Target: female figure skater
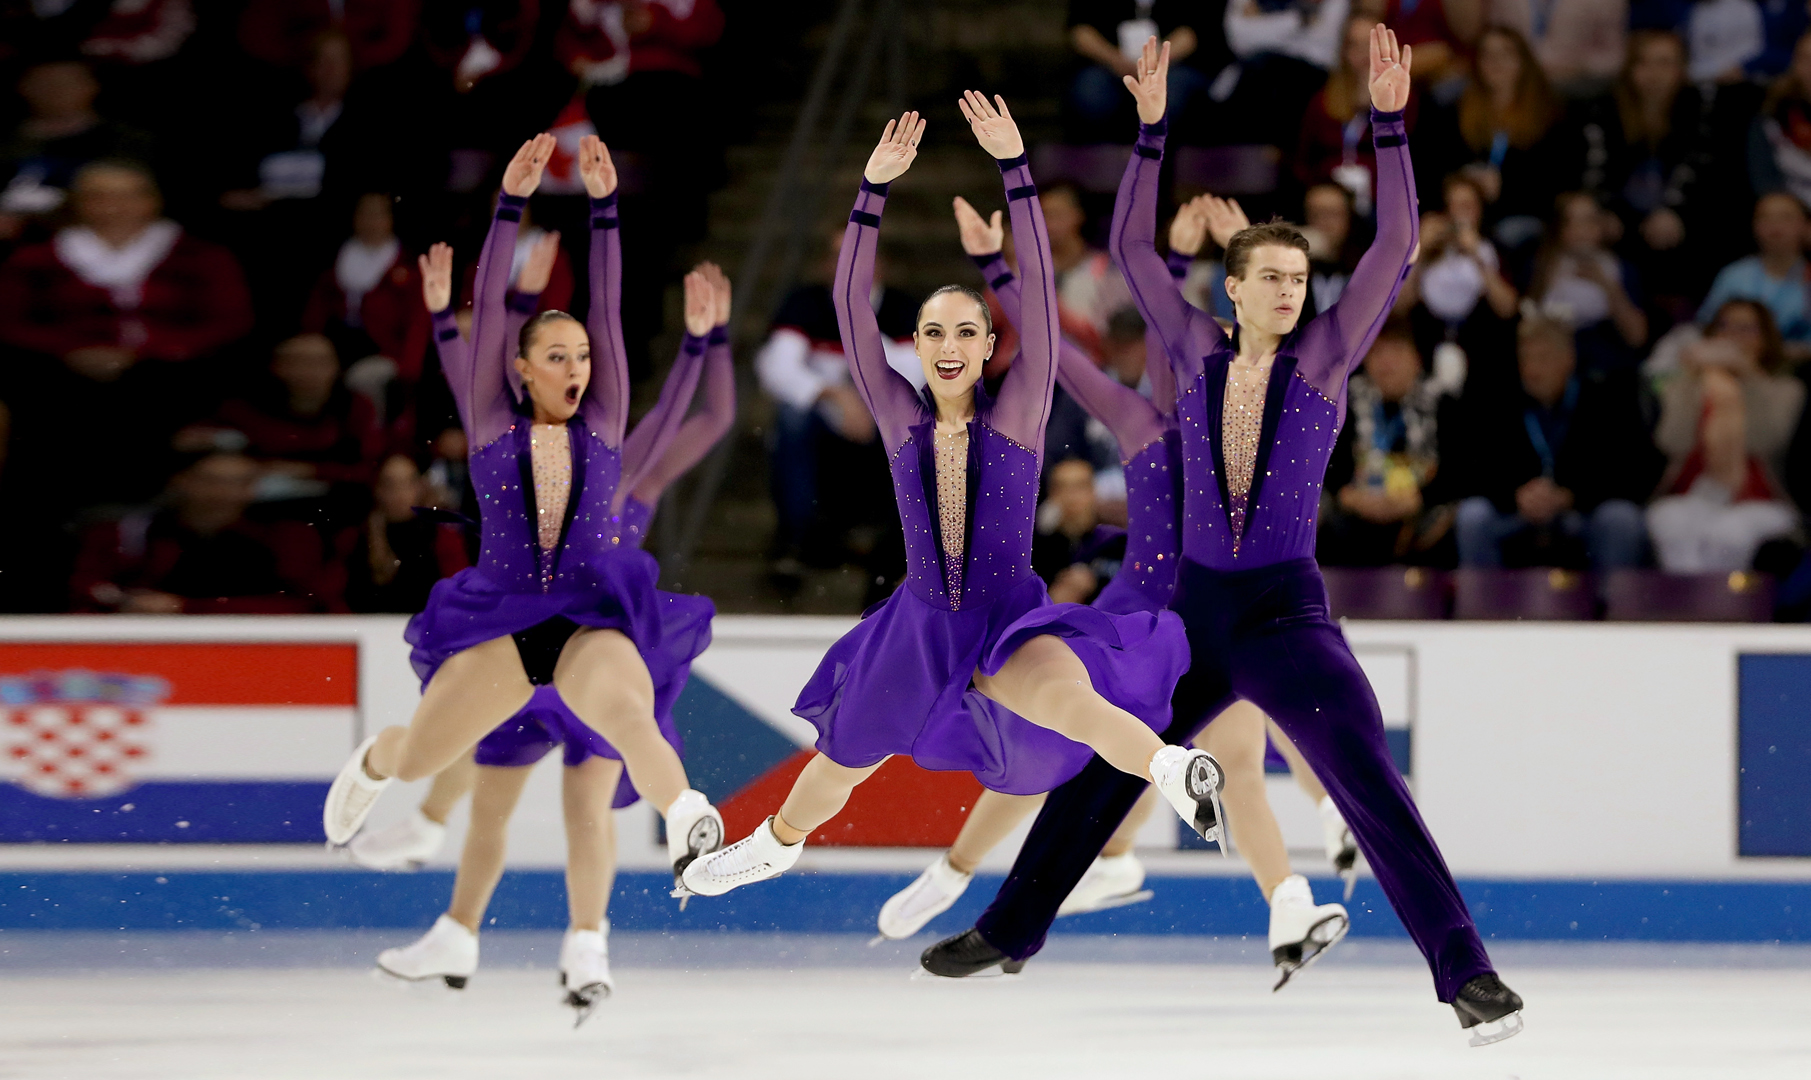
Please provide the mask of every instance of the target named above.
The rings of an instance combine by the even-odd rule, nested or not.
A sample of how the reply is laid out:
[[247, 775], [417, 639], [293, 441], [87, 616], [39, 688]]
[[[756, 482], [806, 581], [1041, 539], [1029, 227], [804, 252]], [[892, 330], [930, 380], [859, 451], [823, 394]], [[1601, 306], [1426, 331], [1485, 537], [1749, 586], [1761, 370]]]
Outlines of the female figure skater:
[[[1182, 468], [1175, 415], [1176, 384], [1160, 346], [1147, 352], [1153, 396], [1150, 401], [1102, 370], [1066, 337], [1059, 346], [1058, 380], [1068, 394], [1110, 429], [1124, 456], [1128, 514], [1127, 544], [1121, 571], [1096, 598], [1093, 606], [1118, 613], [1166, 610], [1175, 591]], [[1341, 904], [1315, 905], [1307, 878], [1291, 873], [1287, 850], [1268, 800], [1264, 772], [1265, 718], [1258, 709], [1237, 702], [1212, 720], [1197, 740], [1226, 770], [1225, 802], [1231, 808], [1227, 823], [1271, 908], [1269, 940], [1281, 987], [1298, 970], [1344, 936], [1350, 921]], [[974, 869], [973, 860], [1002, 839], [1036, 804], [1035, 800], [984, 792], [966, 822], [955, 849], [884, 906], [879, 920], [883, 937], [907, 937], [959, 897]], [[1009, 320], [1018, 320], [1023, 290], [1004, 260], [1001, 214], [986, 221], [960, 197], [954, 206], [963, 246], [998, 297]], [[952, 859], [967, 840], [961, 868]], [[1187, 274], [1186, 259], [1169, 269]], [[1075, 910], [1073, 890], [1063, 904]], [[1184, 232], [1196, 215], [1181, 220]]]
[[[575, 1027], [614, 989], [608, 961], [607, 905], [615, 871], [614, 810], [632, 804], [639, 796], [624, 776], [617, 751], [571, 713], [554, 687], [542, 686], [524, 709], [479, 742], [475, 755], [476, 788], [467, 835], [449, 909], [424, 936], [409, 946], [384, 951], [377, 960], [380, 970], [410, 980], [439, 978], [460, 989], [478, 967], [478, 928], [503, 869], [508, 824], [532, 766], [557, 744], [564, 744], [563, 807], [568, 846], [566, 874], [570, 921], [559, 962], [566, 1004], [575, 1009]], [[728, 281], [714, 265], [704, 264], [686, 279], [686, 338], [658, 402], [625, 441], [625, 475], [634, 480], [634, 494], [619, 496], [640, 524], [627, 536], [637, 547], [663, 487], [702, 458], [734, 421], [734, 372], [726, 333], [731, 301]], [[424, 266], [425, 290], [434, 315], [444, 365], [461, 370], [464, 362], [446, 357], [464, 348], [438, 285], [450, 286], [450, 251], [440, 244]], [[681, 748], [671, 711], [690, 668], [684, 662], [655, 688], [655, 715], [663, 735], [677, 750]], [[705, 408], [686, 419], [701, 355], [705, 369]]]
[[[1143, 125], [1116, 204], [1112, 247], [1148, 323], [1162, 335], [1179, 384], [1184, 484], [1182, 564], [1174, 607], [1188, 625], [1193, 666], [1177, 690], [1171, 738], [1185, 738], [1235, 696], [1252, 701], [1280, 725], [1325, 783], [1402, 921], [1429, 961], [1440, 1000], [1451, 1003], [1476, 1046], [1519, 1031], [1521, 1000], [1496, 977], [1468, 911], [1388, 752], [1376, 699], [1326, 607], [1325, 591], [1312, 556], [1321, 479], [1343, 418], [1346, 380], [1387, 316], [1416, 244], [1416, 202], [1400, 111], [1409, 93], [1409, 52], [1380, 24], [1371, 37], [1371, 90], [1379, 175], [1377, 236], [1339, 301], [1305, 327], [1296, 327], [1308, 273], [1305, 238], [1278, 222], [1242, 230], [1228, 245], [1226, 290], [1238, 317], [1233, 337], [1182, 299], [1154, 246], [1155, 209], [1164, 135], [1166, 53], [1149, 41], [1134, 77], [1128, 77]], [[1139, 793], [1139, 786], [1093, 766], [1049, 799], [1000, 894], [974, 929], [926, 952], [925, 967], [947, 970], [979, 941], [994, 958], [1024, 959], [1038, 950], [1057, 905]]]
[[[674, 663], [695, 657], [709, 641], [710, 601], [657, 592], [654, 559], [620, 540], [612, 509], [621, 478], [621, 451], [629, 393], [624, 348], [594, 304], [591, 331], [563, 312], [540, 313], [523, 325], [514, 364], [526, 393], [518, 414], [503, 364], [504, 292], [517, 223], [554, 147], [545, 133], [524, 144], [506, 169], [501, 197], [479, 267], [471, 367], [447, 373], [471, 444], [470, 475], [484, 505], [479, 565], [439, 583], [406, 632], [425, 694], [409, 727], [391, 726], [362, 743], [331, 786], [323, 813], [328, 842], [342, 845], [353, 836], [390, 780], [430, 777], [471, 750], [481, 737], [521, 709], [539, 686], [553, 684], [574, 714], [620, 752], [630, 779], [665, 815], [675, 878], [697, 856], [721, 846], [721, 817], [701, 793], [689, 788], [681, 760], [655, 721], [655, 689]], [[592, 207], [591, 273], [613, 297], [621, 292], [614, 167], [601, 143], [587, 138], [580, 146], [580, 168], [589, 189], [605, 192]], [[594, 385], [590, 351], [595, 344], [600, 358]]]
[[994, 340], [985, 303], [971, 290], [951, 285], [935, 291], [920, 310], [915, 342], [929, 385], [923, 399], [887, 365], [869, 300], [879, 222], [888, 184], [910, 167], [925, 125], [914, 112], [890, 123], [872, 157], [841, 250], [833, 293], [855, 383], [876, 418], [889, 453], [911, 567], [906, 584], [831, 649], [794, 708], [819, 729], [818, 749], [775, 816], [744, 840], [687, 868], [684, 884], [694, 892], [712, 896], [779, 874], [796, 863], [807, 835], [840, 811], [852, 789], [894, 753], [908, 753], [927, 769], [970, 769], [989, 788], [1019, 795], [1047, 790], [1082, 768], [1092, 748], [1140, 781], [1152, 778], [1181, 815], [1206, 833], [1216, 829], [1220, 769], [1207, 753], [1163, 746], [1152, 730], [1165, 724], [1169, 688], [1180, 670], [1176, 623], [1169, 613], [1123, 615], [1051, 601], [1029, 563], [1041, 444], [1056, 374], [1056, 314], [1049, 248], [1019, 133], [1006, 108], [970, 91], [961, 106], [979, 142], [998, 160], [1031, 282], [1023, 302], [1022, 351], [993, 402], [976, 388]]

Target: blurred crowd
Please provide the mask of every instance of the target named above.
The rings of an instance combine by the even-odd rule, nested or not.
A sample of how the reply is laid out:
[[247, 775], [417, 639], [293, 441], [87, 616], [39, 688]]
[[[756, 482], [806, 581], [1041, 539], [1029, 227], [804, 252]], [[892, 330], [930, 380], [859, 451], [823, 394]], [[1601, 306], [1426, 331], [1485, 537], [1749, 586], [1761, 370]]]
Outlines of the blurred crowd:
[[[1279, 215], [1303, 224], [1314, 248], [1305, 319], [1337, 300], [1374, 228], [1374, 169], [1367, 101], [1368, 26], [1383, 19], [1412, 50], [1416, 91], [1406, 111], [1422, 215], [1420, 252], [1391, 319], [1355, 377], [1321, 512], [1319, 558], [1329, 566], [1654, 568], [1683, 574], [1764, 570], [1784, 580], [1787, 613], [1811, 601], [1801, 511], [1811, 507], [1811, 429], [1803, 416], [1811, 327], [1806, 199], [1811, 199], [1811, 24], [1805, 0], [1071, 0], [1067, 35], [1074, 54], [1061, 106], [1067, 146], [1043, 153], [1040, 185], [1068, 336], [1130, 385], [1147, 385], [1144, 327], [1104, 246], [1118, 168], [1097, 169], [1104, 145], [1130, 143], [1136, 127], [1131, 98], [1119, 83], [1151, 33], [1170, 42], [1172, 246], [1196, 257], [1184, 288], [1192, 303], [1225, 318], [1233, 314], [1200, 213], [1239, 223]], [[1087, 600], [1117, 567], [1101, 528], [1125, 522], [1119, 447], [1060, 393], [1049, 434], [1038, 567], [1061, 599]], [[783, 317], [763, 359], [768, 391], [797, 413], [814, 396], [820, 439], [866, 445], [822, 325]], [[809, 380], [775, 358], [809, 353], [825, 358]], [[809, 560], [819, 543], [780, 551]]]
[[[648, 378], [676, 250], [706, 235], [705, 198], [725, 177], [711, 72], [733, 50], [716, 0], [0, 0], [0, 256], [0, 611], [413, 611], [434, 581], [470, 559], [464, 440], [430, 346], [414, 257], [435, 239], [455, 241], [468, 279], [507, 150], [538, 129], [560, 140], [511, 270], [536, 275], [541, 307], [584, 311], [584, 200], [570, 154], [583, 133], [608, 141], [623, 173], [626, 337], [637, 380]], [[1229, 317], [1214, 227], [1277, 215], [1303, 223], [1313, 246], [1308, 316], [1337, 300], [1374, 228], [1365, 28], [1381, 18], [1413, 49], [1416, 92], [1406, 112], [1422, 212], [1421, 248], [1394, 315], [1355, 379], [1321, 514], [1321, 560], [1328, 564], [1771, 572], [1811, 611], [1801, 510], [1811, 506], [1811, 434], [1803, 410], [1811, 344], [1811, 11], [1803, 0], [1071, 0], [1061, 84], [1025, 89], [1057, 100], [1061, 142], [1034, 150], [1068, 336], [1130, 385], [1147, 385], [1145, 331], [1104, 243], [1114, 187], [1137, 122], [1119, 80], [1149, 34], [1171, 42], [1171, 243], [1195, 257], [1184, 290], [1196, 305]], [[785, 299], [755, 360], [777, 524], [769, 559], [775, 581], [795, 584], [812, 568], [858, 563], [883, 593], [904, 562], [875, 427], [848, 381], [827, 288], [807, 284]], [[1037, 565], [1061, 599], [1087, 600], [1116, 569], [1113, 526], [1125, 520], [1118, 447], [1070, 401], [1058, 400], [1049, 432]], [[920, 379], [909, 345], [916, 297], [882, 286], [873, 299], [901, 372]], [[1007, 328], [989, 376], [1003, 373], [1016, 347]]]

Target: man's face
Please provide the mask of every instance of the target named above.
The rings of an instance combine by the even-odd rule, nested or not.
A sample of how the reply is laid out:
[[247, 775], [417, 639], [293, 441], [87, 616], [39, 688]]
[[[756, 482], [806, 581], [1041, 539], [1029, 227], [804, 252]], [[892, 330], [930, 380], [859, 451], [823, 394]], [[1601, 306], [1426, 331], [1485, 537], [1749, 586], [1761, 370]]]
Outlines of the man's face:
[[89, 169], [82, 173], [75, 189], [76, 215], [80, 223], [102, 234], [133, 234], [152, 224], [160, 212], [159, 199], [147, 178], [131, 169], [108, 168]]
[[1526, 335], [1520, 342], [1518, 349], [1518, 368], [1523, 386], [1527, 393], [1538, 401], [1549, 404], [1559, 400], [1575, 368], [1575, 352], [1570, 342], [1563, 342], [1555, 335], [1539, 333]]
[[1764, 254], [1796, 254], [1802, 249], [1806, 228], [1805, 213], [1796, 200], [1788, 196], [1775, 194], [1765, 197], [1757, 204], [1754, 215], [1754, 234], [1758, 245]]
[[1240, 324], [1281, 337], [1293, 331], [1299, 319], [1306, 291], [1309, 268], [1307, 255], [1296, 247], [1277, 244], [1266, 244], [1251, 251], [1243, 276], [1239, 278], [1228, 277], [1226, 283], [1227, 293], [1235, 306]]
[[1060, 509], [1065, 520], [1072, 521], [1090, 518], [1095, 515], [1094, 480], [1093, 469], [1086, 461], [1068, 460], [1059, 463], [1052, 468], [1049, 480], [1049, 498]]

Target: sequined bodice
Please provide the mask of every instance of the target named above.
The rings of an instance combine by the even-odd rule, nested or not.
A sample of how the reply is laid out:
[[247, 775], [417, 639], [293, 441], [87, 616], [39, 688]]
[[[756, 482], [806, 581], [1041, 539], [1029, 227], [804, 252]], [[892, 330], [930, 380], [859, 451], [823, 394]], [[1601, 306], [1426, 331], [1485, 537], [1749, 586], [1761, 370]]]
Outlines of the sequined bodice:
[[1014, 442], [980, 419], [970, 424], [957, 449], [946, 452], [951, 464], [942, 464], [942, 447], [929, 420], [911, 427], [906, 441], [891, 455], [890, 466], [905, 536], [908, 569], [905, 587], [932, 606], [952, 610], [979, 608], [993, 601], [1032, 574], [1030, 556], [1038, 487], [1039, 459], [1035, 451]]
[[1239, 546], [1247, 509], [1247, 500], [1252, 484], [1263, 420], [1265, 401], [1272, 364], [1267, 362], [1249, 364], [1234, 362], [1228, 366], [1222, 415], [1222, 457], [1225, 464], [1225, 481], [1231, 503], [1230, 509], [1235, 548]]
[[1119, 571], [1092, 605], [1119, 614], [1157, 610], [1168, 605], [1174, 592], [1179, 562], [1182, 470], [1179, 435], [1172, 429], [1142, 449], [1124, 466], [1128, 518], [1125, 554]]
[[[609, 508], [621, 475], [621, 455], [577, 419], [567, 426], [562, 442], [566, 445], [564, 500], [558, 512], [543, 515], [533, 435], [526, 419], [519, 419], [494, 441], [470, 454], [470, 476], [480, 504], [481, 544], [477, 570], [496, 588], [513, 592], [546, 592], [583, 579], [586, 563], [623, 546]], [[555, 546], [543, 549], [544, 521], [553, 520]]]
[[531, 429], [531, 454], [537, 521], [538, 544], [543, 551], [551, 551], [558, 546], [571, 489], [571, 448], [568, 430], [564, 424], [534, 424]]
[[967, 519], [967, 476], [969, 436], [966, 428], [955, 432], [936, 432], [934, 436], [934, 455], [938, 518], [940, 528], [946, 590], [956, 606], [960, 603], [965, 535]]

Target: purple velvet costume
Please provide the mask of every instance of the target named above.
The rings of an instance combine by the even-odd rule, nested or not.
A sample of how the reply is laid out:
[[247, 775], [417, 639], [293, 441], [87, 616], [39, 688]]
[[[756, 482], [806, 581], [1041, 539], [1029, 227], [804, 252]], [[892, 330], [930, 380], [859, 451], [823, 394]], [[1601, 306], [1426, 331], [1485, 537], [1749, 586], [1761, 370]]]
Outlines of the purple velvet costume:
[[[713, 607], [709, 600], [655, 589], [655, 560], [637, 547], [647, 518], [628, 508], [633, 496], [659, 498], [648, 477], [678, 475], [663, 469], [666, 457], [702, 454], [673, 447], [686, 423], [685, 412], [704, 366], [729, 371], [727, 339], [687, 336], [660, 402], [626, 440], [622, 438], [628, 400], [627, 368], [619, 330], [620, 254], [614, 197], [593, 201], [591, 223], [591, 383], [568, 430], [572, 457], [571, 487], [561, 541], [554, 551], [541, 551], [536, 532], [527, 403], [509, 358], [532, 303], [502, 301], [523, 200], [503, 195], [480, 262], [471, 348], [461, 341], [450, 309], [435, 315], [435, 340], [471, 444], [470, 473], [482, 506], [479, 564], [439, 583], [405, 633], [424, 687], [444, 660], [464, 649], [562, 616], [581, 626], [618, 629], [635, 643], [650, 671], [661, 733], [678, 750], [680, 742], [670, 714], [694, 658], [708, 645]], [[475, 757], [485, 765], [530, 765], [561, 741], [568, 766], [595, 755], [621, 759], [614, 749], [568, 709], [552, 686], [538, 686], [525, 707], [479, 743]], [[700, 415], [733, 414], [733, 375], [713, 375], [715, 409]], [[620, 808], [639, 797], [625, 774], [613, 801]], [[623, 517], [638, 520], [633, 536], [624, 536]]]
[[971, 771], [987, 788], [1017, 795], [1046, 791], [1075, 775], [1093, 754], [1089, 748], [994, 705], [970, 686], [975, 672], [995, 674], [1024, 642], [1045, 634], [1061, 636], [1086, 666], [1096, 691], [1158, 731], [1169, 723], [1169, 691], [1187, 663], [1180, 625], [1169, 612], [1120, 615], [1072, 604], [1054, 604], [1029, 564], [1042, 439], [1056, 376], [1057, 327], [1048, 239], [1024, 156], [999, 163], [1030, 284], [1023, 299], [1021, 351], [994, 402], [977, 396], [975, 417], [968, 426], [966, 521], [961, 566], [945, 567], [933, 453], [934, 416], [908, 382], [888, 367], [869, 296], [886, 186], [864, 183], [846, 230], [832, 292], [854, 383], [874, 415], [887, 451], [905, 536], [909, 572], [903, 585], [830, 649], [793, 708], [818, 729], [817, 749], [844, 767], [869, 767], [894, 754], [909, 754], [924, 769]]
[[[1186, 620], [1193, 665], [1176, 689], [1175, 722], [1163, 737], [1185, 743], [1235, 698], [1248, 699], [1275, 719], [1321, 777], [1403, 923], [1429, 962], [1439, 1000], [1450, 1002], [1467, 980], [1492, 970], [1477, 928], [1388, 751], [1375, 695], [1327, 610], [1326, 590], [1314, 561], [1315, 518], [1328, 459], [1345, 417], [1346, 379], [1366, 353], [1397, 297], [1417, 238], [1415, 189], [1401, 113], [1372, 114], [1377, 150], [1378, 235], [1336, 305], [1283, 340], [1271, 371], [1250, 491], [1244, 499], [1228, 499], [1221, 434], [1222, 406], [1235, 345], [1208, 315], [1187, 305], [1156, 251], [1157, 181], [1163, 155], [1163, 123], [1143, 127], [1114, 211], [1113, 252], [1148, 323], [1162, 335], [1178, 383], [1183, 457], [1183, 563], [1172, 607]], [[1040, 949], [1057, 908], [1145, 787], [1097, 760], [1048, 799], [998, 896], [976, 924], [985, 939], [1010, 957], [1027, 957]]]

